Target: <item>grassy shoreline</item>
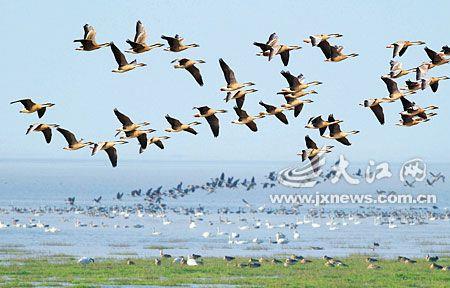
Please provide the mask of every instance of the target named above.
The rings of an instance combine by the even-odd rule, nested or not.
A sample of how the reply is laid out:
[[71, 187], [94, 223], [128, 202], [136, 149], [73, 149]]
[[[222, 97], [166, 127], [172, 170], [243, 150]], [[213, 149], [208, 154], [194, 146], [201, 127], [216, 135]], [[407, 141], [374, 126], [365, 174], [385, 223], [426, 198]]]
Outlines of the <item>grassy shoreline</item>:
[[[193, 267], [182, 266], [173, 263], [169, 260], [163, 260], [162, 266], [155, 266], [154, 259], [144, 258], [133, 259], [136, 265], [127, 265], [126, 260], [112, 259], [97, 259], [95, 263], [86, 267], [80, 266], [74, 257], [55, 257], [20, 259], [4, 259], [0, 261], [0, 287], [60, 287], [64, 285], [71, 287], [97, 287], [103, 285], [148, 285], [165, 286], [190, 285], [197, 284], [203, 287], [216, 284], [224, 285], [254, 287], [448, 287], [450, 280], [450, 271], [429, 270], [430, 263], [420, 259], [414, 264], [404, 264], [392, 259], [386, 260], [381, 259], [377, 264], [383, 268], [376, 270], [367, 269], [368, 264], [363, 256], [358, 255], [340, 259], [349, 267], [325, 267], [324, 260], [311, 258], [312, 262], [305, 264], [298, 263], [287, 267], [280, 264], [263, 263], [260, 268], [236, 267], [237, 263], [248, 262], [248, 258], [240, 258], [228, 263], [219, 258], [204, 258], [204, 265]], [[440, 265], [450, 265], [450, 258], [439, 260]]]

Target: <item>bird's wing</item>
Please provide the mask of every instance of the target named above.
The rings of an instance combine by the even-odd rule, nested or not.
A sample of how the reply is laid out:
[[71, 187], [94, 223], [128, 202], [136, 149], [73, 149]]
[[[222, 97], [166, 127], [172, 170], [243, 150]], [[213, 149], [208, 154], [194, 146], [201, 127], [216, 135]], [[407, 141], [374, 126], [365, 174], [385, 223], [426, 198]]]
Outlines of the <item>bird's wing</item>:
[[83, 28], [84, 28], [84, 40], [96, 41], [95, 40], [96, 32], [94, 28], [91, 26], [87, 24], [85, 24]]
[[154, 144], [161, 149], [164, 149], [164, 145], [163, 145], [162, 141], [158, 140], [159, 141], [155, 141]]
[[282, 122], [287, 125], [288, 124], [288, 120], [285, 114], [281, 112], [277, 113], [274, 115]]
[[124, 126], [129, 126], [133, 124], [133, 123], [129, 117], [120, 112], [119, 111], [116, 107], [114, 110], [115, 115], [122, 124]]
[[351, 144], [347, 138], [345, 137], [340, 138], [336, 139], [337, 141], [347, 146], [350, 146]]
[[294, 112], [294, 117], [297, 117], [299, 115], [303, 108], [304, 104], [302, 103], [300, 104], [296, 106], [295, 105]]
[[282, 76], [286, 79], [289, 85], [291, 90], [296, 90], [297, 87], [301, 85], [299, 78], [293, 75], [288, 71], [281, 71]]
[[112, 41], [111, 44], [111, 49], [115, 58], [115, 59], [119, 66], [120, 67], [128, 64], [128, 63], [124, 55], [117, 47]]
[[245, 100], [245, 96], [243, 96], [239, 98], [234, 99], [236, 100], [236, 104], [238, 108], [242, 108]]
[[137, 21], [136, 26], [136, 33], [134, 38], [134, 42], [141, 44], [145, 43], [146, 42], [147, 34], [145, 30], [144, 26], [141, 21]]
[[[377, 118], [381, 125], [382, 123], [382, 126], [385, 122], [383, 110], [383, 109], [380, 104], [373, 106], [370, 107], [370, 108], [373, 112]], [[404, 98], [403, 96], [402, 98]]]
[[44, 136], [47, 143], [50, 143], [51, 141], [52, 136], [52, 132], [51, 128], [48, 128], [42, 131], [42, 132]]
[[290, 54], [289, 51], [284, 51], [286, 52], [282, 52], [280, 55], [283, 63], [285, 65], [283, 66], [288, 66]]
[[236, 113], [240, 120], [244, 119], [248, 117], [249, 117], [249, 116], [246, 111], [238, 107], [234, 107], [234, 109]]
[[43, 107], [37, 111], [38, 117], [41, 118], [42, 118], [46, 111], [46, 107]]
[[436, 62], [440, 62], [442, 59], [442, 58], [439, 54], [432, 50], [427, 47], [424, 48], [424, 49], [428, 56], [431, 60], [434, 65]]
[[183, 131], [185, 131], [195, 135], [197, 135], [196, 129], [195, 131], [192, 127], [188, 127], [188, 128]]
[[258, 42], [253, 42], [253, 46], [254, 45], [260, 48], [263, 52], [267, 51], [271, 49], [271, 46], [267, 44]]
[[177, 119], [173, 118], [168, 115], [165, 116], [165, 117], [168, 122], [172, 127], [172, 129], [176, 129], [178, 128], [183, 124]]
[[137, 138], [142, 149], [146, 149], [148, 144], [147, 138], [147, 134], [145, 133], [142, 134], [137, 137]]
[[28, 110], [32, 108], [35, 103], [30, 99], [20, 99], [22, 100], [17, 100], [9, 103], [12, 104], [20, 102], [25, 108], [26, 109]]
[[211, 116], [206, 117], [207, 122], [208, 122], [211, 129], [213, 133], [214, 137], [218, 137], [219, 133], [219, 120], [215, 115], [211, 115]]
[[414, 106], [414, 103], [408, 100], [404, 97], [402, 97], [400, 98], [403, 108], [404, 112], [405, 111]]
[[253, 121], [246, 123], [246, 126], [249, 127], [250, 130], [254, 132], [258, 131], [257, 130], [257, 126], [255, 122]]
[[26, 136], [27, 135], [32, 131], [34, 131], [37, 127], [41, 125], [42, 124], [37, 124], [39, 123], [31, 125], [30, 125], [26, 132]]
[[332, 55], [331, 46], [327, 40], [326, 39], [322, 39], [318, 45], [317, 45], [321, 50], [326, 58], [326, 59], [330, 59]]
[[194, 77], [194, 78], [199, 85], [202, 86], [204, 85], [203, 80], [199, 69], [193, 65], [185, 69]]
[[435, 92], [437, 91], [439, 86], [439, 82], [437, 81], [433, 82], [435, 83], [430, 84], [430, 87], [434, 93]]
[[275, 109], [276, 111], [276, 107], [265, 103], [262, 101], [260, 101], [259, 104], [265, 108], [268, 113], [270, 113], [274, 111]]
[[315, 142], [307, 135], [308, 136], [305, 136], [306, 147], [310, 149], [316, 149], [318, 148]]
[[179, 47], [180, 45], [180, 40], [176, 38], [162, 35], [161, 38], [167, 41], [171, 49], [174, 49]]
[[65, 129], [59, 128], [57, 128], [57, 131], [61, 133], [64, 137], [68, 143], [70, 145], [74, 144], [78, 142], [75, 137], [75, 135], [71, 132]]
[[272, 46], [272, 47], [277, 45], [278, 43], [278, 39], [279, 39], [277, 34], [276, 33], [272, 33], [269, 37], [268, 41], [265, 43], [268, 45]]
[[[113, 167], [116, 167], [117, 165], [117, 160], [118, 156], [117, 155], [117, 151], [115, 147], [111, 147], [105, 150]], [[143, 135], [145, 135], [144, 133]]]
[[227, 83], [229, 84], [236, 83], [236, 79], [234, 73], [231, 69], [225, 62], [221, 57], [219, 60], [220, 66], [222, 70]]
[[396, 82], [390, 78], [386, 77], [382, 77], [382, 79], [385, 83], [388, 90], [390, 94], [391, 94], [395, 92], [399, 92], [398, 87]]
[[335, 123], [336, 124], [331, 124], [329, 127], [330, 132], [330, 136], [332, 136], [341, 132], [341, 130], [339, 124]]

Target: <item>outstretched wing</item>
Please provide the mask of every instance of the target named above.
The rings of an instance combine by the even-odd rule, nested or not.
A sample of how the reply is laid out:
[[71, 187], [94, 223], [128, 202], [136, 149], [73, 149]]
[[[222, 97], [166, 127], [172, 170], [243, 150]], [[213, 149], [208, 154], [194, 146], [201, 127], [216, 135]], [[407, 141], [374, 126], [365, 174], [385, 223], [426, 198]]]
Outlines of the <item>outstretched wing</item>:
[[182, 127], [182, 123], [177, 119], [173, 118], [168, 115], [165, 116], [165, 117], [169, 124], [171, 125], [172, 129], [176, 129], [180, 127], [181, 125]]
[[[117, 157], [118, 159], [117, 153], [117, 149], [116, 151], [115, 147], [111, 147], [105, 150], [105, 151], [107, 154], [112, 165], [112, 167], [116, 167], [117, 165]], [[144, 133], [143, 135], [145, 135]]]
[[119, 67], [127, 65], [128, 63], [124, 55], [117, 47], [113, 42], [110, 43], [111, 49], [112, 51], [116, 61], [118, 63]]
[[221, 57], [219, 60], [219, 62], [220, 66], [223, 72], [225, 79], [228, 84], [236, 83], [236, 79], [234, 73], [231, 69], [225, 62]]
[[219, 120], [215, 115], [211, 115], [211, 116], [206, 117], [206, 119], [213, 133], [214, 137], [218, 137], [219, 135]]
[[194, 77], [194, 78], [199, 85], [202, 86], [204, 85], [202, 77], [199, 69], [193, 65], [192, 65], [185, 69]]
[[315, 142], [307, 135], [308, 136], [305, 136], [306, 147], [309, 149], [316, 149], [318, 148]]
[[70, 146], [78, 142], [76, 139], [75, 135], [71, 132], [65, 129], [59, 128], [57, 128], [57, 131], [61, 133], [64, 137]]
[[119, 111], [116, 107], [114, 110], [115, 115], [122, 124], [124, 126], [129, 126], [133, 124], [133, 123], [129, 117], [120, 112]]
[[322, 39], [318, 45], [317, 45], [321, 50], [326, 58], [326, 59], [330, 59], [332, 56], [332, 50], [331, 46], [327, 40], [326, 39]]
[[146, 42], [147, 34], [145, 30], [144, 26], [140, 20], [136, 22], [136, 33], [134, 38], [134, 42], [141, 44], [143, 44]]

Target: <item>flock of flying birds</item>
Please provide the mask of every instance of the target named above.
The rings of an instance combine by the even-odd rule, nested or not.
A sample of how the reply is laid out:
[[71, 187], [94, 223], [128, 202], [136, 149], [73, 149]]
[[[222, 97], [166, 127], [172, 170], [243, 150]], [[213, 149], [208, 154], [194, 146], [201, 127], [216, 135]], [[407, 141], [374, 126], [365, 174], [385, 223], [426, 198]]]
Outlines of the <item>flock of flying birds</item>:
[[[405, 98], [408, 94], [413, 94], [430, 86], [433, 92], [437, 91], [440, 80], [450, 79], [446, 76], [425, 78], [429, 69], [449, 63], [450, 49], [445, 45], [440, 53], [425, 47], [425, 51], [431, 61], [414, 68], [405, 70], [400, 62], [392, 60], [390, 74], [380, 77], [386, 84], [389, 93], [388, 97], [365, 100], [361, 105], [372, 110], [381, 124], [385, 123], [384, 115], [381, 104], [401, 100], [404, 111], [400, 113], [402, 119], [398, 125], [405, 126], [413, 126], [427, 121], [437, 113], [426, 113], [439, 107], [433, 105], [423, 108]], [[307, 95], [317, 94], [317, 92], [308, 88], [322, 83], [318, 81], [305, 82], [302, 74], [296, 76], [287, 71], [281, 71], [281, 75], [287, 80], [289, 87], [281, 89], [277, 94], [283, 95], [286, 102], [278, 107], [260, 101], [259, 104], [266, 110], [253, 116], [249, 115], [243, 108], [246, 95], [258, 90], [245, 88], [255, 86], [253, 82], [238, 82], [233, 71], [223, 59], [218, 60], [227, 85], [219, 89], [226, 93], [225, 101], [235, 100], [236, 104], [233, 109], [239, 118], [231, 123], [245, 125], [255, 133], [258, 129], [255, 120], [269, 116], [275, 116], [281, 123], [290, 124], [284, 112], [293, 110], [294, 117], [298, 117], [305, 104], [313, 103], [312, 100], [302, 98]], [[90, 145], [93, 155], [102, 150], [106, 152], [113, 167], [117, 166], [117, 144], [127, 144], [129, 139], [137, 138], [140, 146], [140, 153], [144, 152], [148, 145], [154, 144], [161, 149], [165, 149], [163, 142], [171, 137], [165, 135], [148, 138], [148, 134], [157, 131], [153, 129], [143, 129], [150, 122], [135, 123], [118, 109], [114, 109], [114, 113], [122, 125], [117, 131], [116, 136], [123, 133], [119, 140], [108, 141], [95, 143], [90, 141], [78, 140], [73, 133], [54, 124], [37, 123], [29, 126], [26, 134], [32, 131], [42, 132], [47, 143], [51, 142], [53, 127], [62, 134], [68, 143], [66, 150], [77, 150]], [[96, 31], [88, 23], [84, 27], [84, 38], [73, 41], [81, 44], [77, 51], [92, 51], [109, 46], [119, 67], [111, 72], [122, 73], [147, 65], [136, 60], [129, 62], [117, 46], [112, 42], [100, 44], [96, 43]], [[341, 120], [337, 120], [331, 113], [325, 121], [321, 115], [309, 119], [306, 128], [318, 129], [322, 137], [336, 140], [346, 146], [352, 145], [347, 137], [360, 131], [342, 131], [340, 127]], [[326, 62], [339, 62], [359, 55], [354, 53], [344, 55], [343, 47], [330, 44], [328, 40], [342, 37], [342, 34], [319, 34], [311, 36], [303, 41], [321, 49]], [[279, 55], [285, 67], [289, 64], [290, 53], [301, 48], [300, 46], [281, 44], [276, 33], [272, 33], [266, 43], [254, 42], [253, 44], [262, 50], [256, 56], [266, 57], [270, 60]], [[160, 43], [146, 44], [147, 34], [141, 21], [137, 21], [134, 41], [126, 40], [131, 49], [124, 51], [133, 54], [140, 54], [165, 45]], [[193, 107], [199, 111], [193, 117], [206, 119], [215, 138], [219, 136], [219, 118], [215, 115], [228, 112], [222, 109], [214, 109], [207, 106]], [[197, 65], [206, 61], [181, 58], [172, 61], [174, 68], [186, 69], [199, 85], [203, 86], [203, 78]], [[331, 152], [332, 146], [319, 147], [307, 134], [305, 138], [306, 148], [299, 153], [303, 162], [307, 159], [311, 160], [319, 154]], [[39, 118], [43, 117], [47, 108], [54, 107], [52, 103], [37, 104], [28, 98], [11, 102], [11, 104], [19, 102], [24, 106], [20, 113], [37, 113]], [[202, 123], [197, 121], [190, 122], [186, 124], [166, 114], [165, 118], [171, 127], [164, 132], [186, 132], [196, 135], [197, 131], [192, 127]], [[162, 35], [162, 39], [166, 40], [169, 46], [163, 50], [177, 53], [192, 48], [199, 47], [199, 44], [184, 44], [184, 39], [177, 35], [171, 37]], [[421, 41], [398, 41], [387, 46], [387, 48], [393, 48], [393, 58], [402, 56], [410, 46], [426, 44]], [[394, 79], [407, 75], [412, 72], [416, 72], [416, 81], [406, 81], [407, 88], [399, 88]], [[329, 135], [325, 134], [328, 127]]]

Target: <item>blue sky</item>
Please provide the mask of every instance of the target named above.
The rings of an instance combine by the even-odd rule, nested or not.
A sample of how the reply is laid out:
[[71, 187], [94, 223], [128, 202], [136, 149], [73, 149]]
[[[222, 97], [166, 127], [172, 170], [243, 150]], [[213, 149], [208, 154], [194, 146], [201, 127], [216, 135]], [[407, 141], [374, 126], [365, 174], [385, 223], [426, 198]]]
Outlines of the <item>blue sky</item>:
[[[438, 50], [450, 41], [441, 37], [448, 34], [448, 14], [450, 3], [443, 1], [434, 3], [435, 9], [421, 1], [340, 1], [337, 7], [329, 1], [284, 1], [280, 4], [252, 1], [78, 1], [71, 3], [64, 1], [2, 1], [1, 34], [3, 38], [2, 81], [2, 118], [6, 123], [0, 136], [0, 158], [87, 159], [91, 157], [87, 149], [74, 152], [61, 150], [67, 144], [58, 133], [50, 145], [46, 145], [41, 134], [24, 135], [28, 125], [36, 122], [57, 123], [87, 140], [101, 141], [112, 139], [119, 124], [112, 111], [116, 107], [136, 121], [149, 120], [159, 136], [168, 125], [163, 116], [168, 113], [184, 122], [193, 121], [193, 106], [205, 105], [230, 111], [221, 115], [221, 136], [214, 139], [205, 120], [198, 128], [199, 135], [177, 134], [167, 142], [164, 152], [152, 147], [139, 156], [136, 141], [119, 147], [120, 159], [175, 160], [276, 160], [297, 161], [296, 153], [304, 147], [304, 137], [307, 133], [320, 145], [333, 143], [335, 157], [343, 152], [351, 160], [402, 161], [416, 156], [432, 161], [450, 161], [446, 148], [449, 139], [445, 132], [450, 119], [449, 106], [450, 81], [441, 83], [438, 94], [427, 90], [409, 98], [423, 106], [434, 104], [440, 106], [437, 117], [428, 123], [412, 128], [396, 127], [402, 106], [399, 102], [384, 105], [387, 124], [380, 126], [371, 111], [358, 106], [363, 99], [388, 96], [387, 91], [379, 76], [388, 72], [392, 50], [384, 48], [387, 44], [400, 39], [425, 41], [430, 48]], [[230, 123], [235, 118], [233, 104], [223, 102], [224, 94], [218, 90], [225, 82], [217, 60], [222, 57], [231, 66], [240, 82], [253, 81], [259, 91], [247, 97], [245, 108], [251, 115], [261, 111], [258, 101], [279, 105], [285, 101], [276, 92], [287, 84], [279, 72], [285, 68], [295, 74], [303, 73], [307, 80], [319, 80], [325, 84], [315, 88], [320, 93], [311, 97], [314, 103], [305, 107], [297, 119], [289, 113], [289, 125], [285, 126], [273, 117], [259, 120], [257, 133]], [[133, 38], [136, 20], [142, 20], [148, 32], [148, 43], [162, 42], [159, 36], [179, 34], [189, 43], [197, 43], [201, 46], [181, 53], [171, 53], [158, 49], [135, 57], [149, 66], [120, 75], [110, 72], [117, 66], [109, 48], [88, 52], [77, 52], [74, 40], [83, 36], [82, 26], [87, 22], [96, 28], [98, 43], [114, 41], [121, 50], [127, 49], [126, 38]], [[352, 147], [346, 147], [320, 137], [317, 131], [303, 128], [310, 116], [330, 114], [345, 121], [341, 126], [343, 130], [361, 130], [360, 134], [351, 137]], [[302, 42], [309, 34], [341, 32], [344, 36], [332, 42], [345, 47], [345, 53], [360, 53], [359, 57], [339, 63], [325, 63], [321, 51]], [[265, 41], [271, 32], [277, 32], [281, 42], [304, 47], [292, 53], [289, 67], [284, 67], [278, 57], [271, 62], [254, 55], [258, 52], [252, 41]], [[19, 115], [20, 105], [9, 105], [10, 100], [31, 98], [38, 102], [52, 102], [57, 104], [40, 121], [36, 115]], [[187, 72], [173, 69], [170, 61], [180, 57], [203, 59], [206, 63], [199, 66], [206, 85], [200, 88]], [[413, 47], [400, 59], [406, 68], [414, 67], [428, 59], [422, 47]], [[449, 74], [449, 65], [431, 70], [431, 75], [441, 76]], [[433, 14], [420, 21], [424, 12]], [[408, 78], [404, 77], [398, 82], [403, 85]], [[135, 56], [127, 54], [129, 61]]]

